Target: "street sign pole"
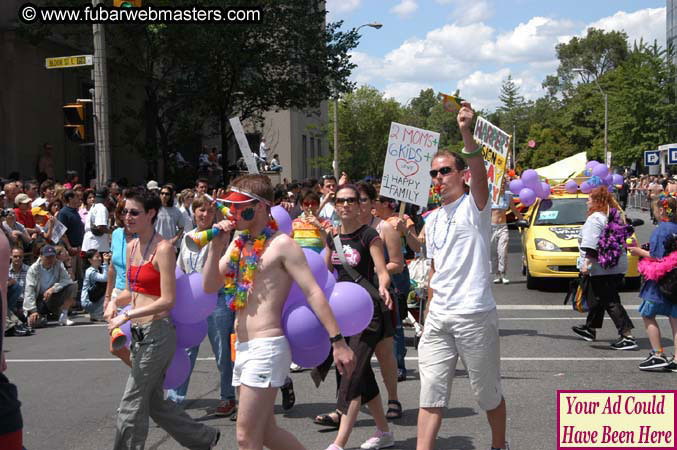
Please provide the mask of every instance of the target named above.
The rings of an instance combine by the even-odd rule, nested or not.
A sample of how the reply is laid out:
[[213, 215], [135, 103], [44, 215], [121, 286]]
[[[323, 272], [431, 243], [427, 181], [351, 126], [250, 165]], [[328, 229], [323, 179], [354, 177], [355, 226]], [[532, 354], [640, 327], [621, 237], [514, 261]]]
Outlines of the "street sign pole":
[[[97, 166], [96, 183], [98, 187], [104, 186], [107, 180], [111, 179], [111, 160], [109, 130], [109, 115], [108, 94], [105, 34], [104, 25], [96, 22], [93, 27], [94, 59], [93, 57], [94, 105], [94, 124], [96, 148], [96, 162]], [[102, 0], [93, 0], [94, 7], [102, 3]]]

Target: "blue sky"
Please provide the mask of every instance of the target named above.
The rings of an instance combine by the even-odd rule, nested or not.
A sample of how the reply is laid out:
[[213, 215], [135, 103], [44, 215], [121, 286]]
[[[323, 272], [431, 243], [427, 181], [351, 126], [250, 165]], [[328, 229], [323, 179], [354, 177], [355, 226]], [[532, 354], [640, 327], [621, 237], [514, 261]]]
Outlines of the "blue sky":
[[426, 88], [449, 93], [457, 89], [477, 107], [493, 109], [497, 106], [501, 82], [510, 74], [520, 87], [522, 95], [529, 99], [535, 99], [544, 94], [540, 83], [557, 69], [555, 45], [577, 35], [583, 35], [589, 26], [609, 30], [625, 30], [631, 41], [642, 39], [651, 42], [655, 39], [665, 47], [665, 1], [645, 0], [638, 1], [619, 0], [406, 0], [327, 0], [330, 21], [343, 20], [345, 29], [371, 22], [383, 23], [381, 30], [361, 28], [362, 40], [351, 56], [358, 66], [351, 77], [359, 85], [367, 84], [404, 103]]

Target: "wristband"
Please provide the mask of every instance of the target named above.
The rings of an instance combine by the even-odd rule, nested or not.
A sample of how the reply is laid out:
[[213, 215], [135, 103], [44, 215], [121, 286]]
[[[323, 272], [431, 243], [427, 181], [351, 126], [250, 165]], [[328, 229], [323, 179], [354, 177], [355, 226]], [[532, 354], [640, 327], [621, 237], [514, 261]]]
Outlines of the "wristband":
[[130, 321], [131, 320], [131, 316], [130, 318], [128, 311], [126, 311], [123, 313], [126, 319], [126, 321]]
[[483, 148], [482, 146], [478, 146], [477, 149], [471, 152], [466, 152], [465, 146], [461, 152], [460, 151], [460, 156], [466, 159], [478, 156], [482, 156], [481, 155]]
[[340, 341], [344, 339], [343, 335], [340, 332], [334, 336], [329, 338], [330, 343], [333, 344]]

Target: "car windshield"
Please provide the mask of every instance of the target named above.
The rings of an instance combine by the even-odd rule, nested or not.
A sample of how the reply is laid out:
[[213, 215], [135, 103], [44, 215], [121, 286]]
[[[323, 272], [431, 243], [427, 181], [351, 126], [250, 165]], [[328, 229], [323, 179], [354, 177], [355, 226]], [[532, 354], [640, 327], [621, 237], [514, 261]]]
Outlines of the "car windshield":
[[535, 218], [534, 225], [581, 225], [585, 223], [587, 216], [587, 197], [581, 197], [579, 198], [559, 198], [543, 200], [540, 203]]

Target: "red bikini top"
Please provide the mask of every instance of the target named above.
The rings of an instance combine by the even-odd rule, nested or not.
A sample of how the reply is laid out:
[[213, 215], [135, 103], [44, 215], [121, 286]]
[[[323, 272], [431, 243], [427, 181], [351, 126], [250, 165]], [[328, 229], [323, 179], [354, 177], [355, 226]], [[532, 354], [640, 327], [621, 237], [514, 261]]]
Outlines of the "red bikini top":
[[135, 266], [130, 264], [127, 275], [128, 282], [132, 291], [139, 293], [158, 297], [161, 296], [161, 279], [160, 272], [153, 266], [152, 261], [155, 254], [155, 250], [149, 260], [150, 261], [140, 266]]

